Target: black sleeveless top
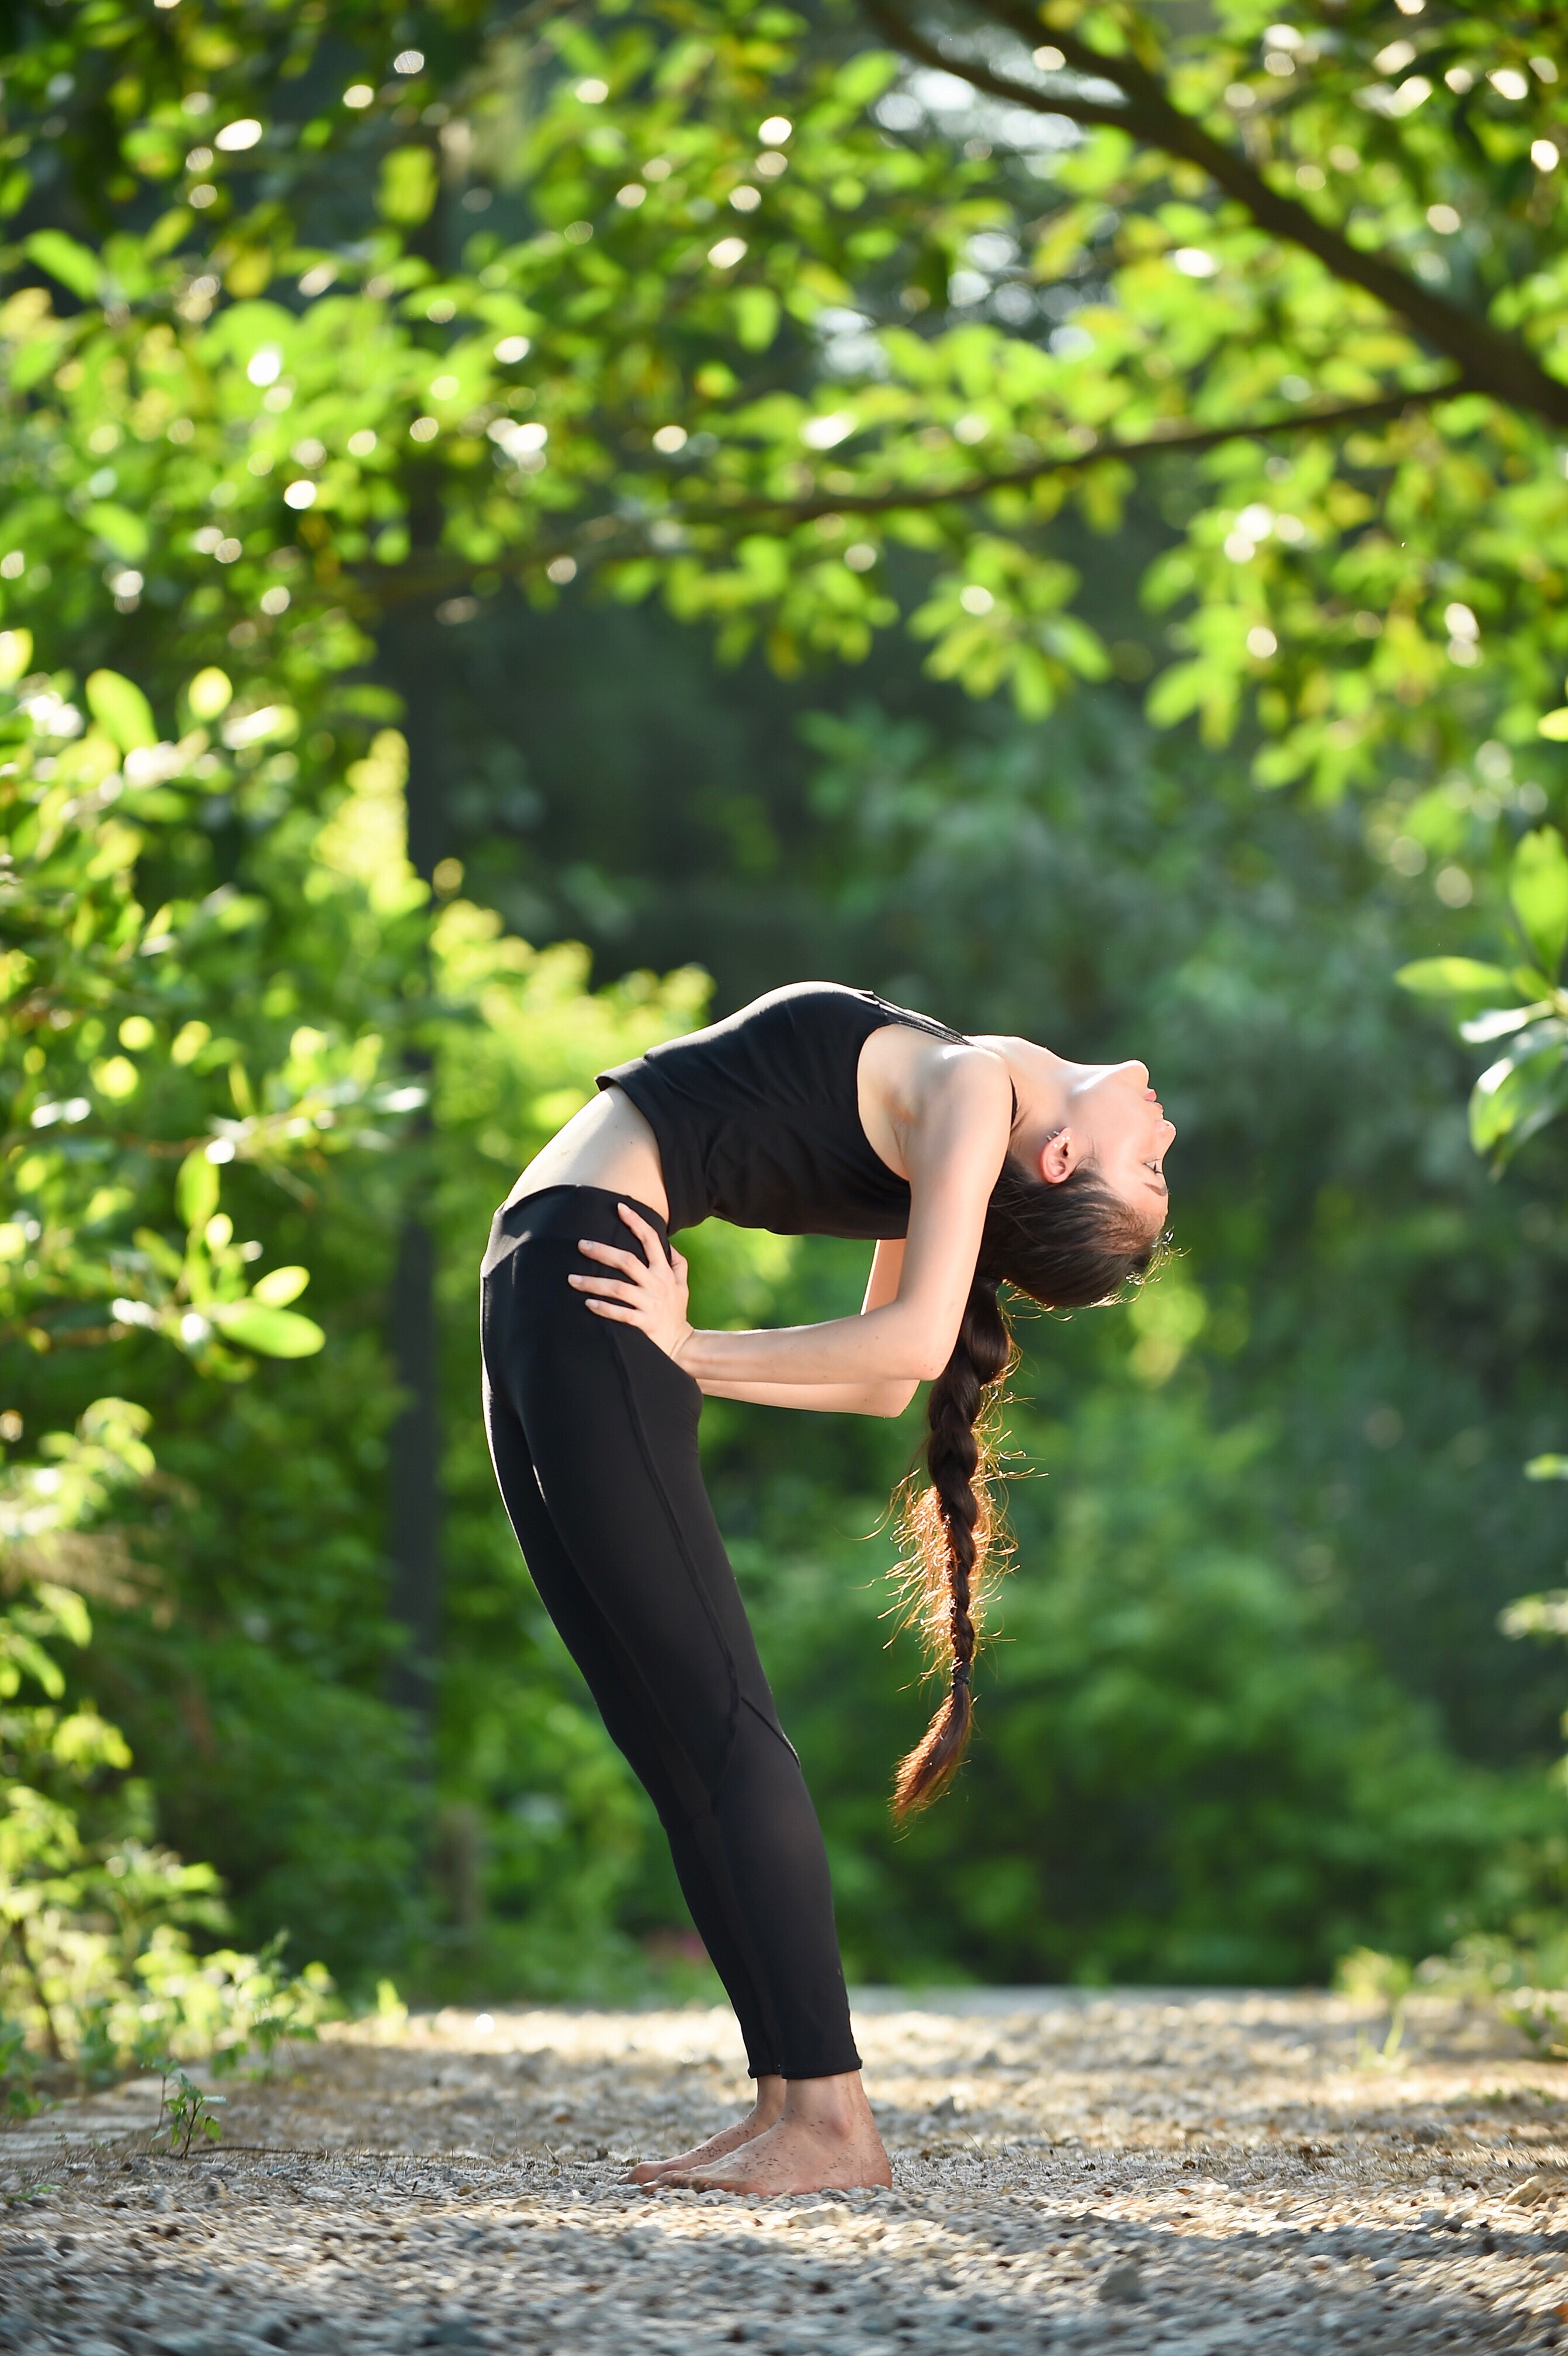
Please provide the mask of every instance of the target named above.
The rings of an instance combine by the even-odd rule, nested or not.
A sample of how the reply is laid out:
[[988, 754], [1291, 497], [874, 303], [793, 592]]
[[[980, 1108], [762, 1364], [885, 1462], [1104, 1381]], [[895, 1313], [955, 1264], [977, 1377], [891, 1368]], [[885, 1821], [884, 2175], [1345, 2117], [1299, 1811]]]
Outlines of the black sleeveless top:
[[860, 990], [810, 981], [775, 990], [707, 1029], [657, 1045], [642, 1056], [598, 1076], [599, 1087], [619, 1087], [646, 1119], [658, 1143], [673, 1233], [713, 1215], [739, 1226], [868, 1239], [897, 1238], [907, 1234], [911, 1189], [875, 1153], [859, 1119], [857, 1082], [859, 1054], [869, 1034], [893, 1023], [960, 1044], [965, 1034]]

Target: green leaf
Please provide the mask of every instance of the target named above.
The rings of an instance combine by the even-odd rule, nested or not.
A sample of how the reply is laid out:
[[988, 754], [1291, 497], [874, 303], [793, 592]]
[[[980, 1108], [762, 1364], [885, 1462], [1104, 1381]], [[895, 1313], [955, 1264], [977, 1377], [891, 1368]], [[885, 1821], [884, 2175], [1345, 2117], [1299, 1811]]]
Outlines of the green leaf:
[[85, 1647], [91, 1640], [91, 1622], [86, 1605], [79, 1594], [48, 1581], [39, 1581], [36, 1590], [39, 1599], [52, 1615], [55, 1623], [51, 1633], [80, 1647]]
[[1529, 1635], [1547, 1637], [1568, 1635], [1568, 1591], [1558, 1590], [1519, 1598], [1499, 1615], [1498, 1625], [1503, 1635], [1515, 1639]]
[[882, 93], [901, 69], [904, 60], [891, 52], [869, 51], [855, 57], [838, 70], [833, 80], [834, 97], [844, 106], [859, 111]]
[[731, 299], [737, 337], [744, 349], [760, 352], [766, 350], [774, 340], [780, 315], [778, 297], [766, 286], [744, 286], [736, 289]]
[[197, 1148], [187, 1156], [180, 1167], [176, 1188], [176, 1209], [191, 1233], [204, 1228], [219, 1206], [219, 1181], [218, 1168], [208, 1160], [204, 1148]]
[[119, 503], [103, 501], [91, 504], [83, 512], [83, 522], [118, 555], [128, 562], [137, 562], [145, 556], [150, 543], [149, 532], [143, 519]]
[[279, 1358], [296, 1358], [314, 1355], [323, 1348], [325, 1337], [322, 1328], [308, 1318], [284, 1309], [267, 1306], [252, 1300], [213, 1306], [208, 1312], [225, 1338], [262, 1355]]
[[1536, 1456], [1527, 1462], [1524, 1466], [1525, 1476], [1531, 1481], [1558, 1480], [1568, 1480], [1568, 1456], [1549, 1453]]
[[1538, 723], [1538, 732], [1542, 737], [1554, 742], [1568, 742], [1568, 705], [1558, 708], [1544, 715]]
[[185, 206], [176, 206], [164, 213], [152, 226], [142, 241], [143, 256], [148, 261], [155, 260], [179, 244], [191, 226], [191, 214]]
[[1413, 961], [1399, 969], [1393, 977], [1398, 986], [1422, 997], [1473, 999], [1514, 994], [1513, 977], [1504, 969], [1462, 957], [1447, 956]]
[[33, 637], [30, 630], [21, 627], [0, 632], [0, 688], [8, 688], [27, 673], [32, 659]]
[[438, 177], [434, 157], [428, 146], [410, 145], [392, 149], [382, 160], [378, 196], [378, 209], [385, 219], [408, 229], [425, 221], [433, 207], [438, 188]]
[[1542, 827], [1524, 836], [1516, 848], [1509, 875], [1509, 895], [1521, 930], [1548, 976], [1556, 976], [1568, 941], [1568, 851], [1556, 829]]
[[24, 240], [24, 252], [83, 303], [97, 304], [102, 285], [101, 265], [93, 252], [58, 229], [41, 229]]
[[233, 689], [228, 675], [217, 666], [208, 666], [197, 672], [187, 687], [187, 700], [193, 716], [200, 722], [209, 722], [220, 716], [232, 700]]
[[106, 731], [123, 754], [155, 745], [160, 741], [148, 701], [141, 689], [117, 672], [101, 669], [89, 675], [85, 684], [86, 700], [93, 716]]
[[1568, 1107], [1568, 1066], [1560, 1039], [1519, 1059], [1507, 1055], [1481, 1075], [1471, 1095], [1469, 1113], [1471, 1141], [1478, 1153], [1493, 1152], [1503, 1162]]
[[1460, 1024], [1460, 1035], [1468, 1044], [1489, 1044], [1498, 1039], [1519, 1032], [1550, 1011], [1550, 1001], [1539, 1001], [1523, 1006], [1489, 1010]]
[[267, 1273], [252, 1288], [251, 1299], [270, 1308], [284, 1308], [300, 1295], [310, 1282], [309, 1271], [301, 1265], [280, 1267]]

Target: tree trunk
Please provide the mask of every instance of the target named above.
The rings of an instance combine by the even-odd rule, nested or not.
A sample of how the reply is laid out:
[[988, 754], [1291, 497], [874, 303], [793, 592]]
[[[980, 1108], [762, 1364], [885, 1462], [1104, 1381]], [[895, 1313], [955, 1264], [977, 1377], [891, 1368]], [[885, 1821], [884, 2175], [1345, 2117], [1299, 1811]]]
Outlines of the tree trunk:
[[417, 1212], [408, 1217], [401, 1231], [390, 1299], [389, 1338], [398, 1382], [405, 1402], [392, 1428], [389, 1491], [389, 1549], [392, 1560], [390, 1611], [406, 1633], [390, 1680], [391, 1697], [415, 1713], [428, 1731], [433, 1723], [442, 1610], [440, 1428], [434, 1237]]
[[[441, 1439], [435, 1239], [425, 1216], [420, 1176], [407, 1200], [391, 1292], [389, 1338], [403, 1404], [391, 1432], [389, 1549], [393, 1564], [391, 1612], [407, 1634], [390, 1679], [391, 1697], [416, 1714], [428, 1739], [433, 1730], [442, 1611]], [[438, 627], [431, 610], [421, 604], [399, 616], [382, 634], [382, 670], [404, 698], [409, 767], [406, 798], [409, 859], [427, 884], [443, 851], [444, 823], [443, 674], [433, 642]], [[411, 540], [431, 549], [440, 543], [441, 516], [438, 499], [417, 492], [411, 504]], [[410, 1070], [429, 1083], [432, 1076], [429, 1058], [417, 1051], [408, 1057]], [[432, 1129], [428, 1110], [419, 1125], [425, 1138]]]

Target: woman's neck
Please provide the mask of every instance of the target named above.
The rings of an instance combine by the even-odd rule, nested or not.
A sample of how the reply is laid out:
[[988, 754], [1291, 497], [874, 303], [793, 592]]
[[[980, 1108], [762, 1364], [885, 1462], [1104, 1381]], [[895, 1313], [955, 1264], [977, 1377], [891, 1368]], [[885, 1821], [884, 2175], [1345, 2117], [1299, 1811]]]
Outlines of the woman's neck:
[[1000, 1055], [1007, 1065], [1017, 1102], [1011, 1149], [1016, 1154], [1037, 1138], [1042, 1141], [1068, 1122], [1072, 1088], [1091, 1074], [1094, 1067], [1072, 1062], [1037, 1044], [1013, 1035], [976, 1035], [975, 1043]]

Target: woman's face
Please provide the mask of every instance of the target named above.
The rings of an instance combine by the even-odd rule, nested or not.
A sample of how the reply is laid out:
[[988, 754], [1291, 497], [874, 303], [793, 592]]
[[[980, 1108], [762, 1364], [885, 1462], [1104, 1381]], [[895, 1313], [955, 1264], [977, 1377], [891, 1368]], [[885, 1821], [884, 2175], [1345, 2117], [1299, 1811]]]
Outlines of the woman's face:
[[1062, 1127], [1044, 1143], [1041, 1158], [1044, 1177], [1057, 1183], [1084, 1162], [1092, 1161], [1103, 1180], [1155, 1234], [1163, 1226], [1169, 1204], [1163, 1161], [1176, 1136], [1175, 1126], [1165, 1115], [1144, 1063], [1132, 1061], [1108, 1066], [1068, 1066]]

